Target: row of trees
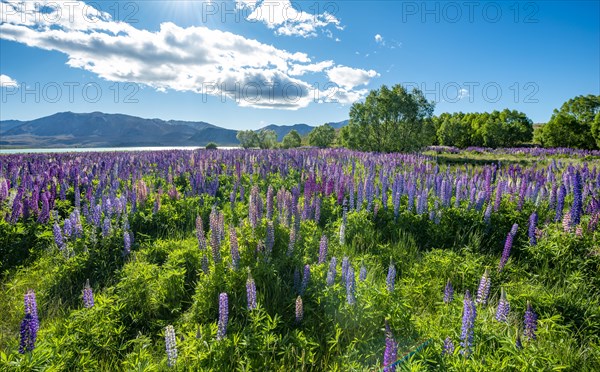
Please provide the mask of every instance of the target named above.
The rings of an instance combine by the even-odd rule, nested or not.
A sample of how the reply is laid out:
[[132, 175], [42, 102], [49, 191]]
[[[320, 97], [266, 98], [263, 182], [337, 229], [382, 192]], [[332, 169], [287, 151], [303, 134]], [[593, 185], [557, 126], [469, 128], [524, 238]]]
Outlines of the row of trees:
[[502, 111], [494, 111], [490, 113], [444, 113], [433, 119], [436, 130], [438, 143], [442, 145], [463, 148], [471, 146], [500, 147], [514, 147], [531, 141], [533, 137], [533, 123], [524, 113], [506, 109]]
[[522, 112], [507, 109], [488, 113], [445, 113], [433, 117], [434, 103], [427, 100], [419, 89], [408, 90], [399, 84], [389, 88], [384, 85], [380, 89], [371, 91], [363, 102], [354, 103], [351, 108], [349, 124], [336, 133], [335, 129], [327, 124], [314, 128], [304, 142], [296, 131], [292, 131], [284, 137], [282, 143], [278, 144], [275, 132], [271, 130], [251, 131], [239, 131], [237, 137], [243, 147], [273, 148], [277, 147], [288, 148], [298, 147], [304, 144], [320, 147], [340, 146], [363, 151], [386, 152], [407, 152], [416, 151], [430, 145], [442, 145], [463, 148], [472, 146], [497, 147], [515, 147], [533, 142], [546, 147], [567, 147], [587, 149], [595, 149], [600, 147], [600, 96], [589, 95], [576, 97], [564, 103], [560, 109], [555, 111], [549, 122], [537, 129], [535, 135], [532, 121]]
[[263, 149], [282, 148], [286, 149], [299, 147], [304, 144], [323, 148], [332, 146], [334, 142], [336, 135], [335, 129], [328, 124], [324, 124], [313, 129], [304, 140], [302, 138], [296, 130], [292, 130], [284, 136], [281, 143], [277, 143], [277, 136], [275, 130], [263, 129], [258, 131], [246, 130], [238, 132], [236, 138], [240, 141], [240, 145], [244, 148], [259, 148]]

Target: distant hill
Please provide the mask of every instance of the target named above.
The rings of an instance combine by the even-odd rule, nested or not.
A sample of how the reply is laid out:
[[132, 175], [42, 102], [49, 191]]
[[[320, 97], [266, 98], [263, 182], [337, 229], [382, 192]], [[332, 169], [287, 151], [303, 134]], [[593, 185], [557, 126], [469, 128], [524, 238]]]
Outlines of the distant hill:
[[[237, 130], [227, 129], [202, 121], [197, 122], [155, 119], [148, 119], [122, 114], [108, 114], [99, 112], [85, 113], [62, 112], [45, 117], [29, 121], [6, 120], [0, 122], [0, 148], [39, 148], [62, 147], [119, 147], [142, 146], [204, 146], [210, 142], [214, 142], [221, 146], [238, 146], [239, 142], [236, 137]], [[306, 124], [286, 125], [281, 126], [272, 124], [265, 128], [275, 130], [280, 141], [290, 131], [295, 128], [302, 136], [307, 134], [314, 128]], [[343, 122], [333, 124], [338, 125]]]

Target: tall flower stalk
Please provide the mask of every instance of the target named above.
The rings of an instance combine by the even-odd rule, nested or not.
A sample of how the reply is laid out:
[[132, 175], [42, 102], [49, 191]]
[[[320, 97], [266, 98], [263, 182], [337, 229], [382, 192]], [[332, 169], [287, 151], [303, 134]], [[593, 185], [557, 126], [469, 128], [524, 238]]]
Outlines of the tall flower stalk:
[[257, 307], [256, 296], [256, 286], [255, 282], [250, 273], [248, 273], [248, 278], [246, 283], [247, 295], [247, 305], [249, 310], [253, 310]]
[[87, 279], [82, 294], [84, 306], [86, 308], [90, 308], [94, 306], [94, 300], [92, 288], [90, 286], [89, 279]]
[[225, 293], [221, 293], [219, 297], [219, 318], [218, 323], [217, 340], [222, 340], [226, 335], [228, 320], [229, 311], [228, 306], [228, 295]]
[[165, 342], [167, 357], [167, 363], [169, 367], [174, 367], [176, 363], [178, 354], [177, 349], [175, 331], [173, 325], [169, 325], [165, 327]]
[[516, 235], [518, 228], [518, 224], [515, 223], [508, 234], [506, 239], [504, 248], [499, 265], [498, 270], [499, 272], [503, 269], [506, 264], [508, 260], [513, 243], [515, 235]]
[[524, 317], [524, 335], [530, 340], [536, 340], [537, 324], [537, 315], [534, 311], [532, 307], [530, 302], [528, 300], [527, 304], [527, 308]]
[[483, 305], [487, 303], [488, 298], [491, 284], [491, 279], [490, 281], [488, 269], [486, 269], [482, 277], [481, 278], [480, 283], [478, 289], [476, 303]]
[[475, 304], [472, 299], [469, 291], [467, 290], [464, 297], [462, 325], [460, 338], [461, 342], [460, 344], [462, 348], [461, 352], [466, 358], [470, 355], [474, 337], [474, 326], [476, 315], [476, 309]]
[[25, 315], [21, 323], [20, 332], [20, 339], [19, 352], [22, 354], [31, 351], [35, 348], [35, 344], [39, 328], [39, 321], [37, 311], [37, 306], [35, 294], [33, 290], [28, 290], [24, 297], [24, 303]]
[[443, 298], [444, 303], [448, 303], [452, 302], [454, 295], [454, 290], [451, 282], [449, 278], [448, 280], [444, 290], [444, 300]]
[[507, 322], [508, 318], [508, 315], [510, 311], [510, 305], [506, 297], [506, 293], [503, 287], [501, 290], [501, 296], [499, 301], [498, 304], [496, 312], [496, 320], [500, 322]]

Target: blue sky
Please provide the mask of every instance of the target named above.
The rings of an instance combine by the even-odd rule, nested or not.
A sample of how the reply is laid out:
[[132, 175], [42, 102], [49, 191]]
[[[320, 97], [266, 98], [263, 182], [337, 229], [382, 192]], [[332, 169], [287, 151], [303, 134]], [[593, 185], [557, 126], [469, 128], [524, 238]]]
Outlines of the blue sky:
[[410, 88], [418, 86], [436, 103], [436, 113], [486, 111], [508, 108], [523, 111], [535, 122], [545, 122], [564, 101], [580, 94], [600, 94], [600, 1], [479, 2], [365, 1], [119, 1], [99, 1], [89, 4], [79, 1], [52, 1], [41, 7], [42, 1], [2, 1], [0, 11], [0, 48], [1, 102], [0, 119], [31, 119], [62, 111], [123, 113], [153, 118], [205, 121], [233, 129], [257, 128], [273, 123], [282, 124], [305, 123], [314, 125], [346, 119], [351, 103], [363, 98], [371, 88], [400, 83]]

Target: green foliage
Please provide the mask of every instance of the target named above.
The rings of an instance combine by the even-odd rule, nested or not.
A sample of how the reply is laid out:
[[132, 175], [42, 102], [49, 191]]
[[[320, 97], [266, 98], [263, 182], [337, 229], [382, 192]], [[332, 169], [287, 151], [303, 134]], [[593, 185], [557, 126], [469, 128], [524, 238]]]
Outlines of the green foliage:
[[264, 149], [270, 149], [275, 147], [277, 143], [277, 136], [275, 131], [268, 129], [261, 129], [257, 134], [257, 144], [259, 148]]
[[372, 90], [366, 98], [364, 103], [357, 102], [352, 105], [350, 112], [350, 123], [343, 128], [340, 133], [343, 145], [348, 148], [364, 151], [398, 152], [407, 151], [415, 151], [433, 143], [433, 139], [431, 135], [433, 124], [430, 120], [434, 109], [434, 103], [427, 101], [422, 92], [416, 88], [409, 92], [402, 85], [395, 85], [390, 89], [384, 85], [378, 90]]
[[441, 145], [463, 148], [471, 146], [482, 146], [494, 148], [499, 147], [513, 147], [530, 142], [533, 137], [533, 125], [531, 120], [523, 113], [506, 109], [502, 111], [494, 111], [490, 113], [471, 113], [465, 114], [461, 112], [451, 114], [445, 113], [433, 119], [436, 123], [438, 140]]
[[285, 149], [296, 148], [301, 146], [301, 138], [300, 136], [296, 130], [292, 130], [284, 136], [282, 142], [282, 147]]
[[600, 96], [588, 95], [586, 96], [580, 96], [570, 99], [561, 106], [560, 110], [555, 110], [549, 122], [542, 127], [540, 138], [540, 143], [545, 147], [571, 147], [585, 149], [595, 149], [600, 147], [600, 116]]
[[[334, 195], [322, 196], [320, 221], [302, 220], [293, 252], [287, 255], [291, 228], [278, 218], [274, 219], [275, 242], [271, 257], [257, 251], [258, 244], [265, 241], [267, 222], [263, 216], [254, 230], [248, 222], [250, 188], [257, 185], [263, 198], [268, 187], [292, 189], [307, 175], [294, 170], [287, 174], [243, 174], [239, 180], [229, 168], [219, 176], [220, 189], [216, 196], [188, 196], [178, 200], [163, 194], [160, 210], [152, 212], [156, 191], [128, 218], [135, 237], [130, 256], [124, 256], [121, 223], [113, 217], [113, 233], [103, 239], [95, 227], [84, 224], [84, 237], [67, 243], [73, 255], [66, 257], [54, 245], [51, 226], [29, 221], [12, 225], [0, 220], [0, 245], [3, 273], [0, 295], [0, 370], [12, 371], [49, 370], [123, 370], [168, 371], [165, 351], [164, 326], [174, 325], [179, 356], [175, 370], [375, 370], [381, 366], [385, 340], [384, 323], [387, 319], [399, 347], [399, 357], [418, 350], [399, 366], [399, 370], [563, 370], [590, 371], [600, 364], [600, 268], [599, 233], [586, 232], [581, 236], [564, 231], [560, 223], [554, 223], [552, 210], [528, 200], [519, 211], [515, 200], [505, 197], [487, 225], [483, 220], [483, 212], [467, 206], [468, 199], [456, 207], [445, 208], [438, 223], [407, 210], [407, 198], [403, 195], [399, 215], [376, 199], [377, 214], [364, 209], [347, 213], [344, 244], [338, 239], [343, 212]], [[195, 216], [202, 216], [207, 239], [211, 237], [208, 220], [213, 205], [224, 213], [226, 224], [237, 229], [241, 267], [233, 269], [228, 235], [219, 247], [223, 262], [214, 264], [210, 250], [200, 251], [195, 234]], [[478, 305], [473, 353], [468, 359], [460, 354], [459, 339], [465, 290], [475, 294], [479, 280], [487, 267], [492, 283], [488, 305]], [[19, 325], [23, 315], [23, 294], [29, 288], [36, 290], [41, 325], [35, 351], [22, 355], [18, 353]], [[527, 300], [532, 302], [539, 317], [538, 340], [523, 340], [522, 350], [514, 345], [521, 328]], [[295, 322], [294, 271], [311, 264], [311, 278], [303, 298], [304, 320]], [[347, 291], [340, 274], [340, 261], [347, 255], [356, 273], [355, 305], [347, 304]], [[218, 297], [223, 291], [229, 295], [229, 324], [226, 338], [217, 342]], [[496, 270], [506, 234], [515, 221], [520, 227], [508, 264], [501, 273]], [[529, 245], [525, 232], [529, 215], [536, 209], [542, 222], [537, 246]], [[496, 321], [495, 314], [501, 287], [505, 288], [512, 308], [507, 324]], [[247, 310], [246, 283], [249, 271], [256, 282], [258, 308]], [[89, 278], [96, 305], [83, 309], [81, 290]], [[246, 189], [245, 197], [231, 208], [229, 195], [237, 181]], [[317, 264], [321, 235], [330, 239], [326, 264]], [[331, 256], [338, 258], [337, 275], [332, 286], [325, 285]], [[397, 270], [395, 291], [386, 289], [386, 275], [391, 260]], [[443, 304], [443, 287], [449, 278], [454, 286], [455, 300]], [[450, 336], [458, 347], [453, 355], [442, 355], [442, 342]], [[71, 196], [59, 204], [60, 214], [68, 214], [73, 207]], [[183, 177], [173, 182], [182, 195], [191, 187]], [[464, 157], [457, 166], [440, 164], [440, 175], [466, 165]], [[157, 187], [165, 182], [146, 174], [145, 181]], [[478, 156], [468, 165], [473, 168], [490, 161]], [[210, 269], [204, 273], [201, 260], [207, 253]], [[365, 281], [357, 280], [362, 265], [368, 270]], [[590, 221], [586, 214], [582, 227]], [[297, 202], [303, 206], [304, 195]]]
[[255, 131], [251, 130], [241, 130], [243, 131], [238, 131], [236, 137], [240, 143], [241, 146], [245, 149], [246, 149], [259, 146], [259, 139], [258, 135]]
[[328, 124], [324, 124], [313, 129], [308, 135], [308, 143], [312, 146], [323, 148], [330, 147], [333, 143], [335, 139], [335, 129]]
[[209, 142], [206, 146], [205, 148], [208, 150], [216, 150], [217, 148], [217, 144], [213, 142]]

